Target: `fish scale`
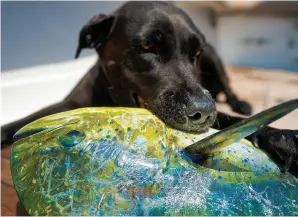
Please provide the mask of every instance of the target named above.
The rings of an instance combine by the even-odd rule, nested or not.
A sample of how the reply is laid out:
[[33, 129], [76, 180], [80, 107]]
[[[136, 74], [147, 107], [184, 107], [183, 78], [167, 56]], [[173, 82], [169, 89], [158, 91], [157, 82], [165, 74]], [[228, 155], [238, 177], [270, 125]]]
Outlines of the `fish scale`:
[[200, 164], [194, 163], [185, 150], [189, 146], [217, 133], [213, 128], [201, 135], [190, 134], [169, 128], [148, 110], [131, 108], [113, 108], [104, 107], [79, 109], [52, 115], [35, 121], [18, 131], [15, 142], [12, 147], [11, 164], [11, 171], [15, 187], [21, 202], [30, 215], [162, 215], [298, 215], [298, 180], [289, 173], [281, 174], [277, 166], [261, 151], [245, 140], [233, 142], [207, 154], [207, 158]]

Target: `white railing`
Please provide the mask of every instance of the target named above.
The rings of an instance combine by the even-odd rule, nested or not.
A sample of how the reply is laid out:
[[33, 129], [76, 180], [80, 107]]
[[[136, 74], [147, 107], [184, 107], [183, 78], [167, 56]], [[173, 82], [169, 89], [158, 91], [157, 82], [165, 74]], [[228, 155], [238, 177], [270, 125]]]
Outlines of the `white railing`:
[[86, 57], [83, 57], [76, 60], [72, 60], [63, 62], [44, 65], [14, 70], [1, 72], [1, 125], [5, 124], [26, 116], [38, 110], [61, 100], [67, 95], [76, 84], [94, 64], [97, 58], [96, 56], [90, 56]]

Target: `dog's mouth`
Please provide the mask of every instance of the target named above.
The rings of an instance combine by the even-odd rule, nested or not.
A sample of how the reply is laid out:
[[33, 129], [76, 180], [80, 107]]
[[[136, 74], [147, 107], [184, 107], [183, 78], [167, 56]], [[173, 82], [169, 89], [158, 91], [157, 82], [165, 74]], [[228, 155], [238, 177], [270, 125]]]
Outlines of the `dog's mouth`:
[[149, 109], [151, 111], [156, 115], [169, 127], [186, 132], [195, 133], [202, 133], [208, 130], [208, 129], [214, 122], [214, 118], [217, 116], [210, 116], [200, 123], [194, 123], [190, 120], [187, 121], [185, 118], [186, 116], [184, 112], [182, 112], [178, 105], [174, 110], [168, 108], [166, 109], [165, 110], [166, 106], [162, 106], [160, 103], [160, 105], [156, 107], [156, 103], [155, 105], [150, 103], [152, 101], [147, 101], [137, 93], [132, 93], [132, 97], [135, 103], [136, 107], [141, 108]]
[[142, 108], [146, 108], [147, 107], [146, 105], [148, 104], [146, 104], [144, 99], [139, 95], [137, 93], [133, 93], [132, 96], [137, 106], [138, 107]]

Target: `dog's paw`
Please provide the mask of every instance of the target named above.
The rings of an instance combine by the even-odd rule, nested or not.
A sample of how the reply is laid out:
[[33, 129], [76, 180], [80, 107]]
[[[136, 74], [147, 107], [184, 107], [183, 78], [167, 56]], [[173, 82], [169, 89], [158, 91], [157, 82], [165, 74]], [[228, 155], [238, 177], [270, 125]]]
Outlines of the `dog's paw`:
[[251, 106], [248, 102], [244, 101], [240, 101], [236, 99], [232, 101], [231, 100], [230, 104], [232, 108], [233, 111], [241, 114], [249, 116], [249, 114], [250, 116], [252, 112], [252, 108]]
[[281, 130], [268, 127], [252, 135], [252, 140], [254, 144], [264, 151], [269, 154], [271, 158], [280, 168], [281, 172], [285, 172], [289, 170], [291, 172], [297, 174], [298, 170], [298, 130]]

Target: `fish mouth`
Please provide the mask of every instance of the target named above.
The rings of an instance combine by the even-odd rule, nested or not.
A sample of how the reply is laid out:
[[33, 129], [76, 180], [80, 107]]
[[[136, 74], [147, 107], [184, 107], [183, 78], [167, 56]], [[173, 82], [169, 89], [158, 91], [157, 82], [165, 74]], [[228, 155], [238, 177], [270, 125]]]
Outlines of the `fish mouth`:
[[26, 130], [28, 131], [23, 131], [21, 130], [16, 133], [13, 137], [13, 141], [15, 142], [21, 139], [24, 139], [25, 138], [33, 135], [44, 131], [50, 129], [49, 127], [41, 127], [41, 128]]
[[[42, 133], [49, 133], [69, 125], [76, 124], [80, 121], [78, 120], [74, 120], [72, 121], [64, 122], [58, 125], [48, 126], [43, 126], [36, 128], [30, 128], [30, 125], [34, 123], [34, 122], [31, 123], [25, 126], [18, 131], [13, 137], [13, 141], [16, 142], [22, 139], [28, 138], [28, 137]], [[41, 121], [40, 120], [36, 120], [39, 121]], [[43, 118], [40, 119], [42, 120]], [[45, 122], [46, 124], [46, 121]]]

